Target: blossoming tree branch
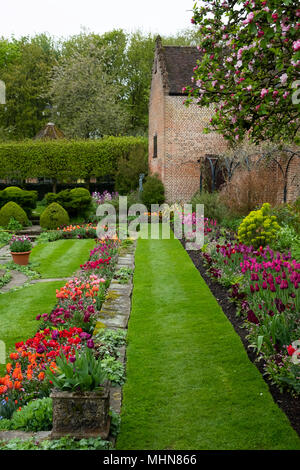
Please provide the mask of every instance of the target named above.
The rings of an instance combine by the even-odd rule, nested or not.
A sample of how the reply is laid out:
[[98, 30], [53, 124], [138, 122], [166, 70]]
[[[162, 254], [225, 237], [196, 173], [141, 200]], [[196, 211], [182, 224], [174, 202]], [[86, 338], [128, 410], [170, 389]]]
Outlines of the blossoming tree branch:
[[201, 106], [214, 105], [215, 111], [210, 121], [210, 130], [218, 131], [231, 142], [239, 142], [247, 135], [255, 142], [263, 140], [282, 140], [299, 143], [299, 103], [297, 87], [300, 83], [299, 79], [300, 55], [300, 13], [299, 4], [297, 0], [223, 0], [205, 0], [195, 4], [192, 23], [199, 25], [200, 37], [198, 48], [201, 56], [194, 68], [193, 85], [182, 90], [188, 92], [187, 105], [195, 101]]

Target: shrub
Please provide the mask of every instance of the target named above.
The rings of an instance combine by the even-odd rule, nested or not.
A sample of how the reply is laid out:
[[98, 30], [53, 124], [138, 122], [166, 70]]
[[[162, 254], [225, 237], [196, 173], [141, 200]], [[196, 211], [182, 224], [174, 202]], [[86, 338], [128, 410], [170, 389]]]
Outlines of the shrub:
[[231, 180], [226, 183], [222, 188], [220, 194], [220, 201], [227, 207], [231, 214], [245, 216], [251, 211], [261, 206], [264, 202], [268, 202], [273, 206], [277, 203], [278, 193], [283, 183], [276, 177], [276, 174], [270, 173], [270, 169], [264, 168], [254, 168], [249, 171], [246, 169], [240, 170], [235, 172]]
[[61, 191], [57, 194], [51, 193], [47, 193], [46, 198], [47, 204], [49, 205], [55, 202], [59, 204], [72, 216], [85, 215], [91, 206], [92, 200], [90, 193], [87, 189], [83, 188], [76, 188], [69, 190], [69, 189]]
[[37, 191], [27, 191], [15, 186], [5, 188], [3, 191], [0, 191], [0, 206], [2, 206], [8, 202], [12, 201], [15, 202], [23, 208], [29, 217], [31, 215], [31, 211], [35, 208], [37, 200]]
[[143, 187], [142, 198], [142, 202], [146, 205], [148, 209], [151, 209], [151, 204], [160, 204], [164, 203], [165, 199], [165, 193], [164, 186], [160, 179], [159, 179], [157, 175], [149, 175], [147, 178], [145, 183]]
[[220, 202], [219, 198], [219, 194], [216, 192], [211, 193], [204, 191], [200, 192], [197, 192], [193, 197], [190, 202], [193, 207], [193, 212], [195, 212], [197, 204], [204, 204], [204, 216], [210, 219], [217, 220], [219, 223], [226, 214], [228, 212], [225, 206]]
[[276, 232], [280, 229], [275, 216], [270, 215], [270, 204], [266, 203], [260, 209], [255, 211], [251, 211], [249, 215], [245, 217], [238, 229], [238, 237], [240, 242], [248, 245], [252, 245], [255, 249], [261, 246], [263, 247], [270, 243], [276, 236]]
[[0, 209], [0, 226], [6, 227], [9, 223], [11, 218], [13, 218], [19, 222], [22, 226], [25, 226], [29, 224], [29, 221], [25, 211], [16, 203], [12, 201], [7, 203]]
[[40, 217], [40, 224], [42, 228], [49, 229], [56, 229], [60, 226], [69, 224], [69, 216], [67, 212], [60, 204], [56, 203], [52, 203], [44, 210]]
[[147, 153], [143, 147], [139, 146], [131, 150], [128, 158], [124, 157], [120, 158], [118, 165], [115, 181], [115, 186], [116, 190], [122, 194], [126, 194], [138, 188], [139, 182], [139, 175], [142, 173], [147, 175], [148, 171], [148, 162]]

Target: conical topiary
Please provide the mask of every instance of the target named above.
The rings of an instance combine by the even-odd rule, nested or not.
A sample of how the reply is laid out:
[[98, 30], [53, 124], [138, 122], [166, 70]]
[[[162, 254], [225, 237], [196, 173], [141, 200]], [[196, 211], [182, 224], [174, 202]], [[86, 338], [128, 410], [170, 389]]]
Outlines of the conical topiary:
[[67, 212], [60, 204], [56, 203], [52, 203], [44, 210], [40, 217], [40, 224], [42, 228], [54, 230], [63, 225], [69, 225], [69, 216]]
[[16, 203], [12, 201], [10, 201], [3, 206], [0, 211], [0, 226], [6, 227], [8, 224], [11, 218], [13, 218], [19, 222], [23, 226], [29, 225], [29, 221], [25, 211]]

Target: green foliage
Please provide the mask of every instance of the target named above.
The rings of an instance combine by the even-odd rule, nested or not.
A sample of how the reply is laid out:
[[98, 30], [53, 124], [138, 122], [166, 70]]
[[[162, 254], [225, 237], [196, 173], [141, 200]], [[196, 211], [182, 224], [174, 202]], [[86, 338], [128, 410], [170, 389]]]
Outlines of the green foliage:
[[109, 413], [111, 417], [110, 434], [115, 437], [117, 437], [120, 431], [121, 422], [121, 418], [119, 414], [112, 409], [111, 408]]
[[225, 215], [225, 217], [221, 219], [221, 226], [232, 231], [236, 232], [241, 223], [243, 219], [244, 218], [236, 217], [226, 217]]
[[42, 228], [49, 229], [56, 229], [60, 226], [69, 224], [69, 217], [67, 211], [59, 204], [54, 202], [47, 207], [43, 212], [40, 217], [40, 224]]
[[53, 105], [51, 116], [64, 131], [66, 136], [72, 138], [98, 138], [104, 135], [119, 135], [125, 132], [127, 127], [128, 115], [127, 110], [120, 101], [121, 85], [114, 75], [115, 71], [106, 72], [105, 58], [110, 52], [107, 46], [97, 47], [91, 41], [83, 51], [75, 51], [72, 55], [62, 58], [59, 64], [54, 69], [51, 77], [48, 96]]
[[62, 238], [62, 234], [61, 231], [60, 231], [54, 230], [56, 231], [46, 231], [41, 233], [36, 240], [36, 243], [37, 245], [46, 243], [47, 242], [52, 242], [58, 240]]
[[117, 349], [126, 344], [126, 338], [127, 332], [123, 330], [119, 329], [120, 330], [115, 330], [106, 328], [102, 330], [101, 330], [94, 336], [95, 340], [102, 342], [111, 349]]
[[139, 175], [142, 173], [147, 175], [148, 171], [148, 155], [146, 151], [140, 145], [130, 151], [128, 158], [124, 157], [120, 158], [118, 162], [118, 167], [115, 180], [115, 189], [121, 194], [126, 194], [138, 188], [139, 182]]
[[52, 426], [52, 399], [48, 398], [33, 400], [23, 407], [22, 407], [20, 411], [16, 410], [13, 414], [11, 420], [0, 420], [0, 429], [11, 430], [15, 430], [30, 431], [34, 432], [51, 430]]
[[13, 217], [11, 217], [8, 224], [7, 225], [7, 229], [13, 232], [16, 232], [22, 229], [23, 228], [22, 224], [21, 224]]
[[13, 187], [8, 187], [1, 191], [0, 192], [0, 207], [11, 201], [15, 202], [23, 208], [29, 217], [31, 215], [31, 211], [35, 208], [37, 200], [37, 191], [29, 191], [21, 189], [22, 188], [11, 186]]
[[118, 280], [119, 283], [124, 284], [128, 283], [130, 278], [131, 277], [133, 273], [133, 269], [132, 269], [128, 267], [122, 267], [115, 273], [114, 278]]
[[48, 367], [46, 370], [46, 374], [50, 381], [51, 379], [54, 386], [60, 390], [73, 392], [78, 391], [84, 392], [85, 391], [92, 391], [101, 389], [101, 385], [103, 385], [107, 377], [107, 375], [103, 368], [101, 361], [97, 360], [90, 349], [86, 349], [80, 352], [76, 351], [75, 362], [68, 362], [66, 358], [63, 354], [56, 359], [57, 368], [54, 374]]
[[103, 358], [101, 362], [103, 369], [106, 373], [108, 378], [111, 382], [112, 386], [119, 386], [124, 384], [125, 380], [125, 371], [124, 366], [120, 361], [109, 355], [108, 355]]
[[[8, 138], [22, 139], [34, 137], [45, 123], [47, 118], [44, 114], [45, 109], [48, 103], [45, 94], [48, 88], [50, 72], [56, 60], [56, 51], [53, 43], [51, 39], [45, 35], [40, 35], [32, 38], [22, 37], [20, 40], [12, 39], [1, 45], [8, 54], [5, 58], [2, 56], [5, 65], [1, 68], [1, 78], [6, 84], [6, 106], [0, 106], [0, 126]], [[22, 177], [22, 166], [19, 167], [20, 176]], [[0, 48], [0, 64], [1, 62], [1, 46]]]
[[48, 205], [54, 202], [59, 204], [72, 216], [85, 215], [91, 206], [92, 198], [89, 191], [84, 188], [74, 188], [61, 191], [57, 194], [51, 193], [46, 194], [46, 201]]
[[293, 244], [300, 243], [300, 238], [296, 233], [292, 226], [285, 225], [285, 226], [280, 227], [279, 231], [277, 233], [276, 239], [271, 243], [272, 248], [281, 252], [292, 249]]
[[26, 213], [18, 204], [12, 201], [7, 203], [0, 209], [0, 226], [7, 227], [9, 223], [11, 218], [13, 218], [19, 222], [22, 226], [27, 226], [29, 223]]
[[93, 438], [77, 440], [68, 436], [59, 439], [53, 440], [45, 440], [37, 442], [35, 439], [24, 440], [18, 439], [11, 439], [8, 443], [0, 442], [0, 449], [3, 450], [69, 450], [107, 450], [112, 448], [112, 445], [110, 441], [105, 441], [100, 438]]
[[11, 275], [9, 271], [4, 270], [4, 273], [1, 273], [2, 269], [0, 271], [0, 289], [10, 281], [12, 276]]
[[240, 242], [248, 245], [252, 245], [254, 248], [258, 248], [260, 246], [265, 246], [271, 243], [280, 227], [277, 222], [275, 216], [270, 215], [270, 204], [266, 203], [259, 210], [255, 211], [251, 211], [249, 215], [244, 218], [238, 230], [238, 237]]
[[146, 180], [145, 184], [143, 186], [142, 201], [150, 211], [151, 207], [151, 204], [160, 204], [164, 203], [165, 199], [165, 192], [163, 184], [157, 175], [149, 175]]
[[300, 201], [300, 198], [292, 204], [282, 204], [271, 209], [271, 214], [276, 216], [279, 225], [284, 226], [290, 226], [295, 230], [298, 235], [300, 235], [300, 204], [298, 201]]
[[22, 170], [22, 178], [45, 177], [71, 181], [77, 178], [101, 177], [109, 175], [115, 175], [119, 159], [123, 158], [127, 159], [131, 151], [141, 148], [146, 155], [147, 153], [148, 142], [146, 138], [126, 136], [122, 137], [116, 137], [110, 136], [102, 139], [92, 140], [63, 140], [8, 142], [0, 143], [0, 178], [5, 178], [20, 177], [20, 167]]
[[7, 244], [10, 240], [12, 236], [11, 234], [5, 231], [0, 229], [0, 247]]
[[204, 204], [204, 216], [210, 219], [216, 220], [219, 222], [226, 214], [228, 212], [225, 206], [220, 202], [219, 198], [219, 194], [216, 192], [211, 193], [205, 191], [197, 192], [193, 197], [190, 202], [193, 207], [194, 212], [197, 204]]

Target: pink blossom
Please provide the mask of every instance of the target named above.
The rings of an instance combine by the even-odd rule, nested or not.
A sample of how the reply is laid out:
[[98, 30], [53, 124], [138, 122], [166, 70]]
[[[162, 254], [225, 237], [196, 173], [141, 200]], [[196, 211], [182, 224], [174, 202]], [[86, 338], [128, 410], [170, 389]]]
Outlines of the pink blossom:
[[254, 14], [255, 13], [251, 12], [247, 15], [247, 17], [243, 22], [243, 24], [248, 24], [252, 22], [254, 18]]
[[288, 76], [285, 72], [280, 78], [280, 81], [283, 86], [286, 82], [288, 77]]
[[269, 90], [265, 88], [262, 89], [260, 94], [261, 98], [265, 98], [263, 97], [266, 96], [268, 94]]
[[299, 40], [293, 42], [293, 46], [292, 46], [294, 51], [296, 52], [296, 51], [300, 50], [300, 39], [297, 39]]

